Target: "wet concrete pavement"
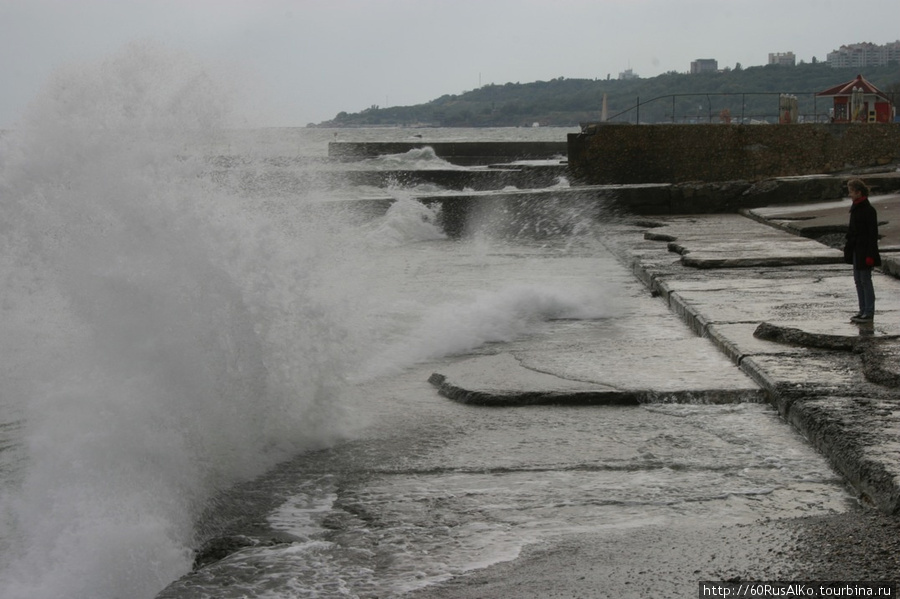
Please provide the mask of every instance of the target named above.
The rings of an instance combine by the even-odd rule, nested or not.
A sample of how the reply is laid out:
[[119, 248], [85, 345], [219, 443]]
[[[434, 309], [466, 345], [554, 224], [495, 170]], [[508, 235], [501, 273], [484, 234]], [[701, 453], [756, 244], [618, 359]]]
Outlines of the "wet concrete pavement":
[[[701, 390], [709, 398], [719, 391], [723, 401], [754, 401], [760, 398], [744, 378], [750, 378], [788, 421], [823, 453], [864, 502], [892, 515], [900, 512], [900, 282], [885, 272], [898, 272], [900, 241], [900, 194], [872, 198], [879, 211], [885, 266], [874, 276], [877, 299], [875, 323], [860, 326], [848, 321], [858, 308], [850, 267], [843, 264], [841, 251], [802, 236], [816, 227], [831, 227], [833, 233], [846, 223], [849, 201], [761, 208], [742, 214], [644, 217], [611, 225], [604, 242], [665, 306], [687, 323], [696, 335], [708, 338], [737, 367], [730, 380], [707, 383]], [[559, 347], [550, 346], [524, 363], [505, 357], [477, 357], [431, 378], [444, 394], [459, 400], [480, 403], [579, 403], [655, 401], [660, 396], [627, 387], [611, 373], [623, 372], [606, 364], [601, 351], [591, 352], [581, 343], [581, 359], [559, 355]], [[666, 401], [689, 401], [690, 375], [669, 391]], [[502, 381], [521, 381], [514, 389]], [[677, 347], [669, 355], [677, 361]]]
[[[653, 322], [635, 336], [667, 349], [654, 364], [631, 364], [625, 355], [604, 352], [604, 336], [571, 332], [528, 352], [474, 357], [443, 368], [431, 378], [443, 394], [463, 402], [504, 405], [535, 403], [593, 403], [600, 394], [623, 401], [691, 401], [690, 388], [700, 391], [699, 402], [720, 392], [722, 401], [768, 401], [829, 460], [863, 504], [880, 509], [857, 509], [811, 519], [790, 517], [733, 525], [712, 520], [704, 523], [674, 520], [611, 534], [586, 533], [557, 542], [528, 546], [518, 558], [454, 578], [441, 585], [409, 594], [411, 599], [627, 597], [696, 597], [699, 580], [891, 580], [899, 570], [889, 548], [896, 537], [900, 468], [900, 280], [879, 271], [875, 274], [876, 322], [862, 327], [848, 321], [858, 307], [850, 267], [842, 263], [842, 252], [789, 230], [784, 224], [813, 224], [829, 217], [837, 228], [847, 219], [848, 200], [817, 206], [769, 207], [757, 213], [626, 218], [608, 227], [603, 242], [647, 288], [646, 302], [655, 302], [668, 318], [675, 314], [688, 325], [685, 334], [706, 343], [716, 355], [697, 354], [698, 347], [675, 333], [652, 339]], [[887, 222], [882, 227], [885, 265], [893, 263], [889, 248], [900, 240]], [[883, 223], [900, 203], [900, 196], [876, 199]], [[692, 375], [698, 371], [722, 373], [721, 379]], [[645, 387], [666, 388], [665, 393], [647, 393]], [[642, 304], [641, 314], [654, 314]], [[659, 377], [671, 378], [667, 388]]]
[[[842, 200], [801, 205], [782, 205], [746, 210], [747, 215], [801, 236], [812, 237], [830, 233], [841, 235], [847, 223], [849, 206], [849, 200]], [[878, 212], [879, 219], [880, 249], [888, 260], [882, 269], [896, 276], [900, 271], [900, 196], [894, 194], [871, 197], [871, 201]]]

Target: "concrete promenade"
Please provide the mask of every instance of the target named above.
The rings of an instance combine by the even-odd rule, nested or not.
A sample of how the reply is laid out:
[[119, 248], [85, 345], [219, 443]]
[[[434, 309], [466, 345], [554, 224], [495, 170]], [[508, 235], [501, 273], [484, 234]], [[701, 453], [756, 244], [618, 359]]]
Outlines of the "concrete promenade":
[[[843, 263], [841, 251], [799, 235], [805, 227], [831, 227], [836, 231], [848, 219], [849, 199], [810, 205], [772, 206], [734, 214], [626, 218], [611, 226], [603, 243], [631, 268], [636, 276], [698, 335], [707, 338], [764, 391], [765, 398], [824, 455], [853, 488], [861, 501], [889, 514], [900, 514], [900, 280], [886, 273], [900, 272], [900, 233], [900, 194], [873, 198], [881, 223], [884, 268], [875, 272], [876, 316], [873, 324], [856, 326], [849, 319], [858, 309], [851, 268]], [[502, 389], [475, 367], [435, 375], [432, 381], [445, 394], [463, 401], [475, 397], [481, 403], [509, 404], [516, 390]], [[602, 389], [606, 374], [599, 365], [591, 377], [579, 376], [577, 384], [552, 367], [558, 361], [549, 347], [541, 387], [555, 403], [585, 402], [586, 378]], [[723, 394], [723, 401], [753, 401], [753, 392], [741, 384]], [[633, 394], [622, 401], [652, 401]]]
[[[829, 459], [863, 500], [888, 513], [898, 513], [900, 501], [900, 279], [876, 272], [877, 313], [874, 324], [862, 326], [848, 322], [858, 308], [850, 266], [843, 264], [841, 251], [739, 215], [713, 215], [661, 219], [637, 241], [634, 232], [620, 231], [615, 242], [616, 250], [632, 267], [636, 275], [700, 335], [707, 337], [762, 387], [783, 416]], [[807, 208], [804, 215], [847, 219], [848, 201]], [[775, 212], [762, 209], [749, 213], [766, 221]], [[885, 253], [886, 270], [896, 269], [896, 259]], [[884, 238], [885, 248], [897, 245], [897, 238]], [[899, 196], [877, 202], [898, 204]], [[794, 206], [788, 214], [795, 215], [805, 211]]]

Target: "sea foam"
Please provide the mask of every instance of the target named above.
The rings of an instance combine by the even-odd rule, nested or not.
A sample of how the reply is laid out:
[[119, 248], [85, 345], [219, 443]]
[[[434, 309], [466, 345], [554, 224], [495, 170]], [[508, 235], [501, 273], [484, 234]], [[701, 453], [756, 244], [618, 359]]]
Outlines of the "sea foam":
[[229, 88], [191, 59], [149, 43], [136, 43], [98, 64], [71, 65], [60, 70], [35, 100], [15, 132], [3, 138], [0, 191], [4, 208], [1, 356], [8, 408], [21, 416], [21, 461], [3, 465], [0, 595], [8, 599], [150, 597], [190, 567], [194, 518], [220, 489], [253, 476], [295, 452], [322, 445], [344, 434], [349, 418], [341, 406], [340, 391], [354, 359], [351, 328], [352, 294], [336, 294], [332, 272], [355, 260], [329, 251], [339, 242], [329, 235], [340, 225], [311, 219], [285, 230], [275, 219], [209, 180], [207, 163], [184, 149], [229, 124]]

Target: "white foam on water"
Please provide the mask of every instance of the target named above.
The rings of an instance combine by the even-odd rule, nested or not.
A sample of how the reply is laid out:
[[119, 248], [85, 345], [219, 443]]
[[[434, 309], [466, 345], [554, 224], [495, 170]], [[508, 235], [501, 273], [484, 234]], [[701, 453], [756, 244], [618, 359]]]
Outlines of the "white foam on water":
[[[53, 76], [14, 132], [0, 139], [0, 199], [3, 203], [0, 356], [5, 424], [14, 447], [0, 455], [0, 595], [7, 599], [150, 597], [191, 568], [196, 519], [221, 490], [257, 476], [297, 452], [323, 447], [354, 432], [367, 415], [346, 410], [343, 390], [364, 371], [372, 376], [518, 334], [548, 318], [591, 312], [590, 302], [541, 286], [500, 288], [481, 295], [462, 294], [433, 308], [414, 299], [404, 303], [392, 277], [379, 281], [380, 270], [401, 263], [392, 252], [408, 253], [419, 244], [453, 244], [437, 226], [438, 214], [395, 189], [395, 203], [384, 217], [363, 225], [340, 210], [311, 209], [331, 198], [284, 192], [305, 176], [303, 164], [271, 167], [289, 178], [253, 187], [253, 197], [243, 196], [240, 178], [263, 168], [273, 150], [267, 146], [256, 157], [250, 137], [237, 144], [252, 159], [230, 174], [210, 163], [208, 154], [229, 155], [233, 87], [190, 58], [150, 43], [135, 43], [98, 64], [67, 65]], [[436, 159], [426, 153], [401, 158], [416, 167]], [[379, 364], [394, 343], [403, 349]]]
[[427, 359], [461, 353], [491, 342], [505, 342], [516, 338], [532, 328], [535, 321], [570, 318], [575, 319], [599, 318], [608, 314], [603, 298], [585, 289], [565, 290], [537, 285], [521, 284], [494, 291], [475, 293], [464, 301], [450, 302], [433, 307], [426, 312], [420, 325], [411, 331], [394, 353], [405, 351], [410, 358]]
[[533, 332], [544, 323], [558, 319], [593, 319], [606, 317], [613, 313], [608, 293], [589, 280], [565, 289], [551, 283], [518, 283], [502, 277], [480, 290], [448, 288], [443, 299], [428, 304], [410, 305], [409, 300], [404, 305], [396, 334], [374, 354], [353, 380], [357, 382], [373, 376], [397, 372], [414, 364], [469, 352], [489, 343], [508, 342]]
[[312, 493], [295, 494], [267, 516], [267, 520], [276, 530], [280, 530], [302, 538], [309, 538], [322, 533], [321, 519], [332, 509], [337, 496], [333, 489], [319, 489], [318, 492]]
[[295, 452], [328, 444], [353, 425], [340, 400], [345, 378], [358, 359], [353, 327], [359, 293], [357, 278], [347, 274], [364, 268], [353, 254], [352, 235], [336, 216], [314, 215], [285, 227], [280, 214], [254, 207], [208, 179], [208, 164], [183, 153], [185, 148], [229, 123], [229, 89], [193, 60], [150, 43], [133, 44], [101, 63], [66, 66], [51, 79], [16, 131], [3, 137], [0, 189], [4, 214], [2, 245], [2, 318], [0, 348], [6, 405], [23, 419], [18, 445], [24, 455], [18, 468], [4, 463], [0, 519], [0, 595], [7, 599], [149, 597], [190, 568], [194, 520], [210, 497], [237, 481], [252, 477]]
[[395, 190], [396, 201], [390, 206], [385, 216], [377, 221], [374, 229], [367, 236], [367, 240], [374, 245], [387, 245], [398, 246], [421, 241], [429, 241], [446, 239], [446, 235], [438, 224], [440, 212], [439, 208], [431, 208], [409, 197], [408, 192], [402, 192]]
[[[444, 434], [428, 451], [415, 453], [401, 444], [385, 454], [381, 472], [368, 472], [361, 482], [337, 473], [324, 484], [320, 481], [287, 500], [268, 519], [276, 529], [300, 535], [304, 540], [290, 545], [242, 550], [200, 573], [165, 597], [193, 596], [200, 588], [211, 597], [290, 597], [393, 596], [515, 558], [527, 546], [579, 535], [604, 536], [616, 531], [669, 526], [676, 522], [715, 522], [715, 527], [752, 522], [773, 512], [783, 516], [825, 513], [843, 508], [847, 498], [822, 460], [797, 438], [785, 438], [768, 416], [772, 409], [755, 403], [738, 406], [704, 406], [696, 411], [674, 409], [661, 411], [640, 407], [606, 410], [463, 410], [465, 434]], [[372, 446], [331, 450], [329, 459], [352, 470]], [[795, 454], [787, 467], [770, 464], [756, 456], [779, 451]], [[803, 465], [819, 475], [803, 483]], [[321, 461], [310, 457], [309, 465], [321, 469]], [[715, 425], [724, 417], [724, 431]]]
[[431, 146], [410, 149], [406, 152], [397, 154], [386, 154], [362, 161], [358, 164], [363, 168], [373, 168], [383, 170], [468, 170], [468, 167], [455, 165], [439, 157]]

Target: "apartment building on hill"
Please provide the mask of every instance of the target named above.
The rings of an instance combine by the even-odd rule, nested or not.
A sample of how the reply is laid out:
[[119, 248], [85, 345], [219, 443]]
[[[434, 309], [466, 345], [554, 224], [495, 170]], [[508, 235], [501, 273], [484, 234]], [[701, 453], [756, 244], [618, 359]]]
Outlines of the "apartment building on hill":
[[884, 66], [894, 63], [900, 64], [900, 40], [892, 43], [881, 45], [866, 42], [847, 45], [843, 45], [838, 49], [827, 54], [827, 64], [835, 68]]
[[718, 62], [714, 59], [698, 59], [691, 62], [690, 69], [690, 73], [693, 74], [708, 72], [718, 72]]
[[796, 66], [796, 55], [792, 52], [777, 53], [768, 53], [768, 64], [773, 64], [783, 66]]

